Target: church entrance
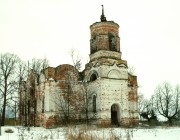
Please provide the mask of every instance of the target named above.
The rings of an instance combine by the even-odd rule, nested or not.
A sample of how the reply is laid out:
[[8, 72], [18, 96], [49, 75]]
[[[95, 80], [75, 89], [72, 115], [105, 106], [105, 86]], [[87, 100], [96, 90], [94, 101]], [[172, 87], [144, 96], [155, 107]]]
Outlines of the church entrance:
[[114, 125], [118, 125], [119, 124], [118, 121], [119, 112], [119, 108], [117, 104], [113, 104], [111, 107], [111, 124]]

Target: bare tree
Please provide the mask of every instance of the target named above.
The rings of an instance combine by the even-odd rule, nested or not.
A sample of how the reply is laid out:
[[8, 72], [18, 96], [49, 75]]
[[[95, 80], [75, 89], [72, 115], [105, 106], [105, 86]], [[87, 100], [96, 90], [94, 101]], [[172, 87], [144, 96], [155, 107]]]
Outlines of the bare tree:
[[138, 96], [138, 111], [140, 116], [142, 115], [140, 114], [144, 111], [146, 104], [146, 100], [143, 94], [141, 93], [139, 93]]
[[54, 93], [54, 97], [52, 101], [54, 102], [57, 110], [58, 114], [63, 122], [67, 124], [68, 122], [69, 124], [70, 120], [80, 120], [81, 118], [85, 103], [85, 97], [83, 93], [84, 93], [84, 88], [83, 84], [78, 81], [76, 76], [72, 72], [74, 71], [69, 71], [65, 74], [66, 79], [65, 81], [61, 80], [57, 82], [59, 83], [56, 87], [56, 89]]
[[143, 103], [143, 107], [140, 113], [140, 116], [147, 120], [150, 125], [153, 120], [153, 122], [157, 121], [157, 117], [154, 105], [155, 105], [154, 100], [154, 96], [150, 96], [152, 97], [148, 100], [146, 98]]
[[80, 57], [79, 58], [79, 54], [76, 54], [74, 49], [72, 48], [69, 53], [72, 59], [73, 65], [78, 71], [81, 69], [82, 62], [80, 61], [82, 61]]
[[23, 110], [25, 105], [23, 99], [22, 101], [22, 96], [23, 92], [21, 87], [26, 79], [27, 79], [27, 67], [26, 62], [25, 62], [21, 60], [20, 62], [19, 60], [19, 63], [17, 67], [17, 72], [18, 88], [18, 98], [17, 98], [14, 100], [13, 101], [14, 103], [13, 104], [12, 111], [14, 112], [15, 120], [15, 125], [16, 123], [16, 116], [19, 111], [19, 117], [20, 123], [22, 123], [22, 118], [23, 114], [20, 114], [20, 112], [25, 112], [21, 110]]
[[54, 96], [55, 95], [52, 101], [53, 103], [54, 101], [56, 108], [57, 112], [57, 116], [58, 114], [61, 120], [59, 120], [65, 123], [65, 124], [68, 123], [69, 117], [68, 107], [68, 103], [64, 98], [65, 94], [64, 91], [63, 91], [60, 89], [56, 89], [55, 92]]
[[[43, 70], [49, 66], [49, 63], [47, 59], [46, 58], [42, 59], [38, 59], [34, 58], [34, 60], [33, 58], [29, 64], [29, 60], [28, 62], [28, 77], [26, 87], [26, 95], [29, 97], [26, 97], [27, 110], [28, 110], [26, 115], [28, 116], [28, 125], [32, 125], [35, 126], [36, 124], [36, 120], [37, 104], [37, 86], [39, 83], [40, 74], [44, 71]], [[32, 110], [34, 111], [31, 111]]]
[[156, 108], [160, 115], [161, 115], [168, 119], [169, 125], [172, 125], [174, 119], [178, 119], [176, 117], [180, 108], [180, 87], [178, 86], [173, 90], [172, 86], [168, 82], [164, 82], [161, 86], [160, 84], [155, 91], [156, 104]]
[[48, 67], [48, 60], [46, 59], [39, 59], [33, 58], [30, 63], [29, 60], [27, 64], [23, 64], [19, 66], [19, 72], [18, 70], [19, 80], [19, 105], [20, 109], [19, 109], [21, 116], [20, 114], [20, 118], [21, 124], [24, 120], [25, 126], [34, 125], [35, 127], [36, 123], [36, 119], [37, 103], [37, 86], [39, 83], [39, 79], [40, 75], [43, 71], [42, 70]]
[[5, 54], [0, 54], [0, 97], [2, 100], [2, 115], [1, 124], [3, 127], [5, 123], [5, 119], [6, 109], [8, 105], [10, 105], [11, 102], [13, 98], [17, 97], [17, 94], [14, 93], [17, 93], [18, 85], [18, 83], [16, 77], [16, 71], [17, 65], [20, 59], [16, 56], [17, 55], [7, 53]]
[[42, 59], [38, 59], [34, 58], [35, 59], [32, 59], [29, 65], [30, 69], [32, 69], [33, 70], [37, 77], [38, 79], [41, 73], [42, 71], [43, 73], [42, 69], [43, 70], [49, 66], [49, 62], [46, 58]]

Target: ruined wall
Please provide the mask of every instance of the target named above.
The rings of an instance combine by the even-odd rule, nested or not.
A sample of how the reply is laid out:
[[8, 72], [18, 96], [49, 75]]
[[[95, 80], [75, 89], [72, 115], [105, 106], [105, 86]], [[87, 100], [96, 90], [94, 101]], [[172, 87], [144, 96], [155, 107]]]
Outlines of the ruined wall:
[[130, 123], [131, 126], [138, 125], [139, 121], [138, 105], [138, 88], [137, 77], [133, 75], [129, 74], [128, 77], [128, 95], [129, 107]]
[[113, 21], [109, 21], [103, 20], [103, 22], [96, 22], [90, 26], [91, 35], [90, 44], [90, 62], [86, 64], [85, 69], [81, 74], [72, 66], [67, 64], [61, 65], [57, 67], [49, 67], [44, 70], [40, 76], [40, 80], [36, 90], [39, 91], [35, 94], [37, 99], [37, 109], [36, 120], [38, 125], [43, 126], [47, 128], [53, 127], [57, 123], [59, 118], [63, 120], [65, 116], [69, 116], [67, 120], [74, 119], [78, 120], [82, 118], [86, 119], [86, 108], [88, 111], [88, 118], [94, 120], [95, 120], [96, 124], [106, 122], [110, 124], [112, 123], [119, 124], [125, 126], [130, 126], [137, 125], [138, 121], [137, 102], [138, 102], [137, 95], [137, 77], [129, 74], [127, 70], [128, 68], [127, 61], [121, 59], [120, 41], [119, 32], [119, 25]]
[[[45, 73], [41, 73], [40, 78], [39, 92], [38, 105], [38, 119], [41, 120], [40, 126], [41, 125], [42, 125], [46, 127], [54, 126], [56, 122], [57, 116], [62, 119], [66, 114], [63, 113], [65, 112], [67, 113], [67, 109], [70, 113], [69, 114], [70, 118], [75, 118], [82, 117], [78, 115], [81, 114], [81, 110], [83, 107], [85, 99], [84, 94], [85, 89], [81, 82], [77, 80], [79, 80], [79, 73], [73, 66], [65, 64], [66, 65], [61, 65], [55, 68], [50, 67], [45, 70]], [[68, 104], [68, 109], [67, 107]]]
[[119, 29], [119, 25], [115, 23], [112, 21], [108, 21], [106, 22], [97, 22], [90, 26], [91, 33], [90, 50], [91, 54], [95, 53], [96, 51], [103, 50], [115, 51], [120, 52], [120, 41], [118, 29]]

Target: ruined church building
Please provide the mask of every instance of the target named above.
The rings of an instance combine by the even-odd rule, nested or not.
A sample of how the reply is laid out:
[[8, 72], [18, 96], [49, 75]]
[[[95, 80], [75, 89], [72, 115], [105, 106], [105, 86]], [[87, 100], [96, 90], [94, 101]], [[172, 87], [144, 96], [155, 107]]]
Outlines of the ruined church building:
[[[59, 123], [60, 124], [67, 121], [86, 122], [90, 124], [114, 124], [120, 126], [134, 126], [138, 125], [139, 119], [138, 110], [137, 81], [137, 77], [129, 73], [128, 72], [128, 68], [127, 61], [121, 59], [121, 55], [119, 31], [119, 25], [113, 21], [107, 21], [104, 12], [103, 5], [102, 8], [102, 14], [100, 18], [100, 22], [93, 23], [90, 27], [91, 38], [90, 39], [90, 61], [85, 65], [85, 69], [80, 73], [75, 67], [68, 64], [60, 65], [56, 67], [49, 67], [42, 71], [38, 81], [36, 83], [35, 88], [33, 91], [29, 85], [28, 97], [26, 97], [27, 93], [23, 92], [20, 95], [21, 102], [20, 111], [20, 120], [23, 124], [26, 120], [29, 125], [43, 126], [47, 128], [52, 127]], [[32, 79], [31, 74], [25, 84], [31, 84]]]

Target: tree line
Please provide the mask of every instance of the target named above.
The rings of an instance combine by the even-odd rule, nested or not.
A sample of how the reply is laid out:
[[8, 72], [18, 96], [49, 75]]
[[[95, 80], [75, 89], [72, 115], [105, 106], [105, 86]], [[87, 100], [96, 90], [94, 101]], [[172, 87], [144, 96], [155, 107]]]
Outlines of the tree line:
[[24, 81], [26, 81], [28, 77], [29, 71], [33, 69], [36, 74], [36, 76], [39, 76], [42, 69], [48, 66], [48, 61], [46, 58], [42, 59], [33, 58], [32, 60], [26, 62], [20, 59], [17, 55], [9, 53], [4, 53], [6, 54], [0, 54], [0, 125], [3, 126], [5, 125], [5, 121], [6, 117], [7, 109], [12, 110], [10, 111], [14, 112], [15, 120], [18, 111], [20, 107], [19, 106], [19, 97], [20, 87]]
[[168, 82], [165, 82], [157, 86], [153, 94], [150, 99], [145, 99], [144, 95], [143, 94], [139, 94], [139, 101], [138, 103], [139, 107], [139, 111], [140, 117], [147, 120], [150, 125], [153, 121], [154, 123], [158, 121], [158, 116], [166, 118], [167, 121], [169, 125], [172, 125], [180, 120], [180, 86], [178, 85], [174, 87]]
[[[25, 114], [25, 122], [22, 123], [26, 126], [30, 123], [28, 118], [29, 116], [30, 104], [32, 105], [34, 112], [34, 116], [35, 114], [37, 106], [36, 99], [36, 95], [37, 91], [36, 86], [39, 81], [40, 75], [43, 71], [43, 70], [49, 66], [49, 61], [45, 58], [42, 59], [34, 58], [30, 60], [26, 61], [21, 60], [16, 54], [6, 53], [3, 54], [0, 54], [0, 126], [4, 126], [7, 113], [8, 109], [9, 110], [14, 113], [15, 120], [16, 122], [16, 116], [20, 114], [17, 113], [19, 112], [21, 108]], [[72, 48], [69, 52], [70, 57], [72, 58], [73, 66], [79, 71], [81, 68], [81, 59], [78, 54], [76, 54], [75, 50]], [[28, 95], [23, 102], [24, 103], [20, 102], [20, 92], [24, 92], [28, 93]], [[29, 90], [32, 90], [33, 95], [31, 95]], [[35, 115], [33, 119], [35, 125]], [[31, 81], [31, 83], [25, 83], [28, 81]], [[25, 91], [20, 91], [22, 90], [22, 86]], [[28, 78], [31, 78], [31, 80], [28, 80]], [[70, 89], [70, 87], [68, 91], [72, 91]], [[21, 115], [18, 117], [22, 117]], [[23, 107], [21, 106], [24, 105]]]

